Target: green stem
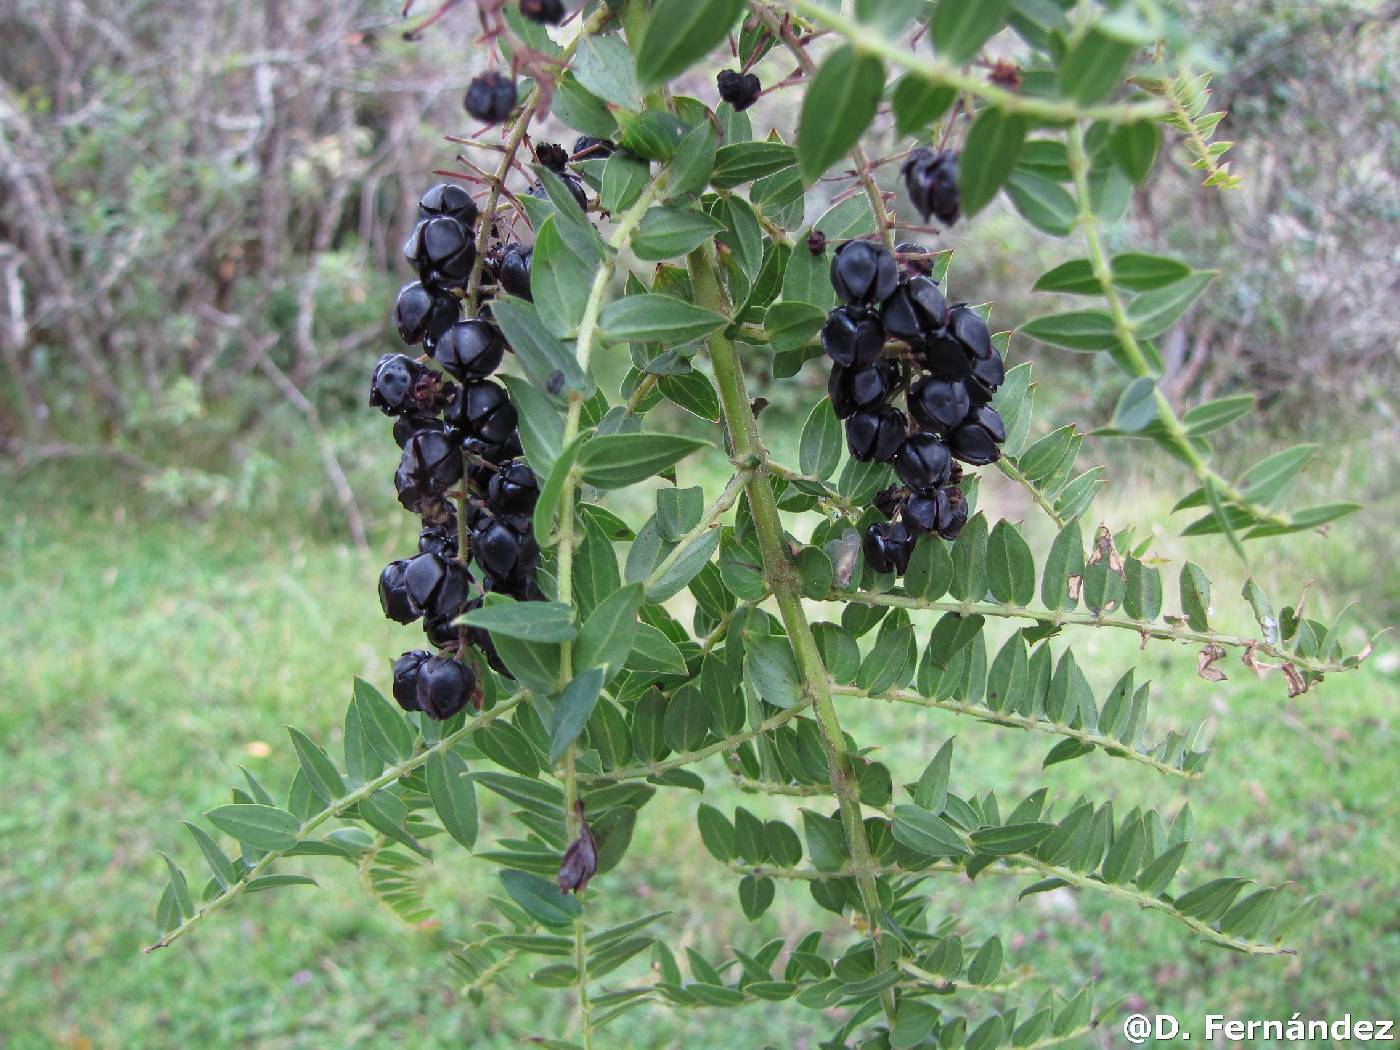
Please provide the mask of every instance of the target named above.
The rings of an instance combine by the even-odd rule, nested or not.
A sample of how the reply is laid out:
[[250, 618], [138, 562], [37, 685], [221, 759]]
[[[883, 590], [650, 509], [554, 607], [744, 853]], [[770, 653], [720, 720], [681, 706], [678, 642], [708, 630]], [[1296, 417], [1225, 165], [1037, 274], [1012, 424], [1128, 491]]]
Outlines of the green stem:
[[1119, 629], [1133, 632], [1143, 638], [1191, 644], [1215, 644], [1230, 648], [1252, 649], [1256, 655], [1270, 656], [1301, 669], [1320, 673], [1354, 670], [1354, 665], [1307, 657], [1283, 649], [1277, 645], [1246, 637], [1158, 624], [1121, 617], [1062, 611], [1038, 611], [1023, 607], [1002, 605], [992, 602], [949, 600], [927, 600], [900, 594], [877, 594], [860, 591], [832, 593], [829, 600], [877, 606], [956, 613], [963, 616], [974, 614], [999, 618], [1022, 619], [1059, 626], [1072, 625]]
[[1159, 101], [1120, 103], [1087, 106], [1014, 92], [991, 83], [982, 77], [968, 73], [937, 55], [888, 39], [877, 29], [847, 17], [838, 6], [829, 6], [821, 0], [785, 0], [785, 5], [814, 23], [831, 30], [848, 41], [860, 52], [878, 57], [892, 65], [906, 70], [938, 86], [948, 87], [977, 98], [1005, 113], [1017, 113], [1040, 120], [1056, 122], [1085, 118], [1116, 123], [1126, 123], [1161, 117], [1170, 109]]
[[579, 1008], [582, 1024], [582, 1039], [585, 1050], [593, 1050], [593, 1030], [588, 987], [588, 956], [586, 940], [586, 932], [583, 919], [574, 919], [574, 953], [579, 1001]]
[[[764, 565], [765, 579], [776, 600], [795, 655], [805, 695], [811, 698], [827, 755], [833, 791], [838, 801], [879, 971], [888, 967], [876, 920], [881, 908], [852, 763], [829, 687], [829, 678], [803, 608], [800, 587], [767, 471], [767, 453], [761, 441], [735, 345], [726, 333], [720, 332], [709, 337], [710, 356], [735, 457], [753, 469], [746, 490]], [[712, 244], [691, 252], [688, 262], [696, 304], [727, 315], [730, 308], [720, 284]], [[880, 996], [887, 1016], [893, 1021], [896, 1001], [889, 989]]]
[[1022, 473], [1018, 466], [1007, 457], [1003, 456], [996, 461], [996, 465], [1002, 474], [1022, 486], [1031, 496], [1034, 501], [1058, 528], [1063, 528], [1068, 522], [1054, 508], [1045, 495], [1033, 482]]
[[[459, 741], [504, 715], [527, 700], [526, 694], [519, 693], [506, 700], [409, 758], [387, 768], [379, 775], [305, 819], [296, 831], [296, 839], [302, 840], [323, 823], [422, 765], [434, 755], [448, 750]], [[249, 883], [263, 873], [274, 862], [287, 854], [282, 850], [267, 851], [240, 880], [206, 903], [193, 915], [144, 950], [148, 953], [168, 946], [185, 935], [197, 924], [234, 901], [245, 892]]]

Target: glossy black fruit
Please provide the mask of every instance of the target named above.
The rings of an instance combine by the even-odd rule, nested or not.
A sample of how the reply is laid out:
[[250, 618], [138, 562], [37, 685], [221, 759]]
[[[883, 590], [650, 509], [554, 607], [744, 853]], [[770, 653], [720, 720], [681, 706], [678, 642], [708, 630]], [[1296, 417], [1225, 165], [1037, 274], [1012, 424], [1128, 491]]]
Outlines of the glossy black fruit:
[[505, 344], [498, 329], [489, 323], [476, 318], [457, 322], [440, 338], [435, 349], [434, 358], [447, 372], [462, 381], [486, 379], [500, 367], [505, 351]]
[[901, 520], [911, 534], [917, 536], [937, 532], [941, 519], [942, 510], [941, 505], [946, 504], [945, 490], [940, 488], [926, 492], [913, 494], [904, 504], [900, 513]]
[[418, 411], [400, 416], [396, 419], [393, 428], [393, 436], [395, 441], [401, 449], [406, 445], [413, 435], [421, 431], [430, 430], [443, 431], [445, 426], [441, 419]]
[[404, 584], [410, 604], [423, 615], [436, 619], [454, 617], [460, 614], [470, 597], [471, 578], [465, 566], [458, 562], [433, 553], [423, 553], [410, 558], [404, 572]]
[[440, 215], [454, 218], [468, 229], [474, 227], [478, 216], [478, 209], [469, 191], [458, 183], [441, 183], [430, 188], [420, 199], [418, 207], [418, 218], [420, 222]]
[[828, 382], [828, 391], [837, 418], [846, 419], [859, 410], [877, 408], [885, 403], [899, 385], [901, 372], [897, 363], [890, 360], [880, 360], [873, 364], [852, 368], [845, 368], [839, 365], [833, 366]]
[[432, 658], [432, 654], [422, 650], [406, 651], [396, 659], [393, 665], [393, 680], [392, 695], [402, 709], [409, 712], [418, 710], [416, 694], [419, 671], [424, 663]]
[[972, 410], [965, 421], [952, 432], [948, 440], [953, 455], [958, 459], [972, 466], [982, 466], [996, 461], [1000, 456], [999, 446], [1006, 438], [1004, 424], [997, 412], [988, 406], [980, 405]]
[[948, 317], [947, 302], [937, 284], [929, 277], [917, 274], [900, 282], [895, 290], [885, 302], [881, 311], [882, 322], [888, 335], [916, 347], [945, 327]]
[[908, 490], [898, 485], [891, 485], [877, 493], [872, 501], [872, 505], [888, 520], [892, 520], [900, 511], [909, 496]]
[[528, 515], [532, 514], [539, 496], [539, 489], [535, 473], [522, 461], [511, 460], [500, 464], [500, 470], [491, 478], [488, 489], [488, 500], [493, 511], [498, 514], [511, 514]]
[[513, 578], [487, 576], [483, 578], [482, 585], [484, 591], [511, 596], [520, 601], [546, 601], [546, 596], [533, 578], [527, 574]]
[[839, 298], [850, 305], [878, 306], [892, 294], [897, 286], [899, 274], [894, 256], [884, 248], [867, 241], [857, 240], [845, 242], [834, 254], [830, 269], [830, 280]]
[[896, 472], [905, 485], [916, 492], [925, 492], [935, 489], [947, 481], [952, 462], [952, 457], [948, 447], [933, 434], [920, 432], [911, 435], [907, 438], [897, 454], [894, 463]]
[[464, 104], [467, 111], [473, 118], [488, 124], [502, 123], [509, 118], [517, 103], [517, 89], [514, 80], [495, 71], [489, 71], [472, 80], [465, 95]]
[[488, 444], [499, 445], [507, 441], [516, 429], [517, 413], [505, 388], [490, 380], [476, 380], [464, 384], [443, 415], [449, 425], [458, 428], [466, 439], [476, 439]]
[[404, 255], [417, 267], [421, 281], [430, 288], [445, 288], [462, 287], [469, 277], [476, 258], [475, 246], [471, 230], [453, 217], [444, 215], [431, 217], [419, 223], [404, 247]]
[[987, 324], [978, 314], [965, 304], [959, 303], [948, 312], [948, 327], [951, 334], [960, 344], [969, 357], [974, 361], [985, 360], [991, 357], [994, 353]]
[[530, 283], [532, 250], [517, 243], [509, 243], [500, 247], [492, 260], [493, 272], [497, 282], [503, 291], [522, 299], [533, 300]]
[[926, 221], [932, 216], [945, 226], [952, 225], [959, 218], [960, 204], [958, 181], [958, 163], [956, 155], [949, 151], [936, 151], [925, 148], [913, 150], [900, 169], [911, 202]]
[[471, 535], [471, 544], [473, 555], [479, 565], [496, 580], [516, 581], [534, 571], [539, 561], [539, 547], [525, 518], [513, 516], [504, 516], [485, 520]]
[[735, 111], [741, 112], [752, 106], [759, 98], [762, 88], [759, 78], [753, 74], [744, 74], [734, 70], [723, 70], [717, 76], [718, 91], [722, 100], [729, 103]]
[[904, 441], [907, 427], [906, 419], [903, 413], [891, 406], [885, 406], [878, 409], [859, 411], [846, 420], [845, 427], [848, 450], [854, 459], [862, 461], [887, 461], [893, 458]]
[[438, 721], [450, 718], [472, 701], [476, 688], [475, 676], [470, 668], [453, 658], [438, 656], [424, 661], [418, 670], [417, 679], [416, 703], [419, 710]]
[[885, 334], [879, 319], [873, 314], [846, 307], [837, 307], [830, 312], [821, 332], [821, 340], [824, 351], [836, 364], [848, 368], [869, 365], [879, 360], [884, 348]]
[[963, 381], [935, 376], [926, 376], [915, 383], [910, 390], [908, 398], [908, 409], [915, 420], [922, 428], [939, 433], [948, 433], [963, 422], [972, 407], [966, 385]]
[[397, 416], [410, 412], [416, 405], [413, 396], [415, 387], [424, 370], [423, 366], [407, 355], [396, 353], [383, 355], [377, 363], [372, 374], [369, 404], [380, 409], [386, 416]]
[[931, 251], [928, 247], [914, 242], [902, 242], [896, 246], [895, 250], [898, 261], [905, 273], [911, 276], [918, 275], [927, 276], [931, 275], [933, 266], [933, 259]]
[[1001, 356], [993, 349], [990, 357], [976, 362], [973, 367], [972, 372], [965, 382], [972, 404], [977, 405], [985, 404], [991, 401], [995, 393], [1005, 378], [1005, 367]]
[[400, 464], [394, 479], [400, 502], [408, 510], [421, 512], [423, 499], [433, 496], [440, 496], [454, 483], [462, 477], [463, 463], [460, 446], [443, 431], [435, 430], [422, 430], [415, 433], [404, 446]]
[[441, 524], [427, 525], [419, 531], [418, 552], [435, 554], [445, 559], [456, 559], [459, 548], [456, 520]]
[[390, 563], [382, 570], [378, 583], [378, 592], [382, 610], [387, 618], [401, 624], [410, 624], [422, 616], [421, 609], [415, 608], [409, 596], [405, 577], [408, 564], [408, 560], [397, 560]]
[[413, 282], [401, 288], [396, 301], [393, 318], [400, 337], [409, 345], [434, 343], [460, 318], [460, 304], [457, 298], [449, 292], [433, 292], [419, 282]]
[[554, 25], [560, 24], [565, 18], [565, 9], [562, 0], [520, 0], [520, 8], [522, 15], [535, 22]]
[[946, 502], [946, 506], [940, 505], [939, 533], [942, 538], [949, 540], [956, 540], [968, 520], [969, 510], [967, 502], [961, 489], [953, 487], [940, 490], [940, 495]]
[[915, 540], [902, 523], [878, 522], [869, 526], [864, 534], [862, 547], [867, 565], [878, 573], [892, 573], [900, 576], [906, 571]]

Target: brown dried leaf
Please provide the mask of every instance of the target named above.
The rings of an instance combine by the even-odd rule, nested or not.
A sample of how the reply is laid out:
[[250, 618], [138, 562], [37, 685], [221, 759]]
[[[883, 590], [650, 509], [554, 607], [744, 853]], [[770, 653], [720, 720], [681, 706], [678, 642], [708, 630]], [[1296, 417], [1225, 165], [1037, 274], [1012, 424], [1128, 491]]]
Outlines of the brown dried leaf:
[[1291, 663], [1284, 663], [1281, 668], [1288, 684], [1288, 698], [1293, 699], [1307, 691], [1308, 685], [1302, 673]]
[[1248, 643], [1241, 657], [1242, 663], [1260, 678], [1264, 678], [1269, 671], [1279, 670], [1279, 665], [1260, 660], [1257, 654], [1255, 643]]
[[1216, 644], [1211, 644], [1202, 648], [1198, 655], [1198, 676], [1205, 680], [1215, 682], [1227, 680], [1227, 675], [1221, 670], [1213, 665], [1228, 654], [1223, 646]]

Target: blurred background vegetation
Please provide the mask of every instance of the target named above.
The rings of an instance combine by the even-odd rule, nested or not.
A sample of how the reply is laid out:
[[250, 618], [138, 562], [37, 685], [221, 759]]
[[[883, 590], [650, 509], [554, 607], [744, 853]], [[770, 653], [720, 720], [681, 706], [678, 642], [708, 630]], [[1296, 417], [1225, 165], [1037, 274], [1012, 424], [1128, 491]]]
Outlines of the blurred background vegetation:
[[[10, 600], [0, 619], [0, 906], [0, 1046], [509, 1045], [558, 1007], [548, 991], [476, 1008], [456, 997], [442, 949], [468, 932], [495, 873], [452, 855], [429, 875], [437, 920], [412, 930], [369, 902], [352, 871], [326, 873], [322, 890], [247, 901], [187, 945], [147, 958], [161, 849], [183, 849], [175, 823], [218, 803], [240, 764], [283, 784], [292, 771], [280, 724], [292, 721], [334, 744], [352, 673], [384, 681], [387, 659], [418, 639], [380, 619], [372, 589], [379, 565], [413, 542], [388, 482], [397, 455], [382, 418], [364, 406], [369, 365], [396, 343], [387, 321], [413, 201], [456, 151], [441, 136], [469, 132], [460, 94], [477, 67], [472, 5], [463, 5], [417, 42], [406, 40], [392, 0], [0, 0], [0, 584]], [[1297, 503], [1356, 498], [1369, 508], [1328, 531], [1254, 549], [1253, 571], [1286, 603], [1306, 584], [1329, 615], [1354, 599], [1359, 622], [1372, 630], [1400, 620], [1400, 423], [1394, 403], [1400, 323], [1400, 3], [1182, 0], [1219, 67], [1213, 86], [1240, 189], [1211, 192], [1179, 157], [1162, 164], [1114, 235], [1115, 246], [1169, 250], [1221, 276], [1165, 342], [1168, 392], [1180, 405], [1251, 390], [1263, 408], [1219, 442], [1227, 469], [1301, 439], [1322, 445]], [[851, 728], [912, 773], [944, 738], [957, 732], [968, 791], [1001, 776], [1068, 794], [1105, 783], [1136, 803], [1190, 799], [1210, 855], [1226, 866], [1325, 892], [1334, 900], [1294, 962], [1249, 961], [1204, 951], [1158, 923], [1057, 893], [1010, 906], [1009, 886], [941, 887], [938, 905], [984, 934], [997, 929], [1064, 981], [1096, 975], [1146, 1009], [1237, 1010], [1255, 1018], [1392, 1009], [1400, 958], [1400, 810], [1394, 789], [1397, 683], [1394, 646], [1384, 642], [1370, 666], [1286, 706], [1275, 682], [1201, 683], [1185, 651], [1146, 657], [1176, 724], [1207, 718], [1218, 750], [1206, 781], [1183, 792], [1093, 759], [1041, 773], [1041, 748], [933, 713], [912, 728], [888, 712], [863, 712]], [[654, 806], [610, 892], [638, 910], [675, 910], [678, 941], [717, 951], [830, 920], [793, 886], [755, 928], [745, 927], [694, 841], [693, 800]], [[998, 329], [1056, 307], [1029, 286], [1068, 250], [999, 205], [951, 233], [953, 295], [994, 302]], [[1090, 445], [1110, 481], [1091, 517], [1156, 534], [1158, 553], [1197, 559], [1232, 599], [1247, 571], [1218, 543], [1178, 540], [1180, 473], [1120, 445]], [[1117, 393], [1103, 362], [1012, 340], [1012, 359], [1035, 358], [1041, 426], [1103, 423]], [[809, 1020], [794, 1005], [751, 1017], [753, 1040], [711, 1031], [702, 1012], [617, 1028], [618, 1046], [812, 1044]], [[790, 463], [797, 426], [824, 382], [815, 367], [764, 388], [768, 442]], [[1030, 517], [1019, 493], [989, 477], [982, 500], [996, 514]], [[1088, 639], [1105, 685], [1135, 654], [1107, 639]], [[792, 126], [780, 95], [754, 112], [780, 128]], [[738, 798], [716, 765], [708, 798], [722, 806]], [[698, 422], [663, 406], [656, 425], [696, 430]]]

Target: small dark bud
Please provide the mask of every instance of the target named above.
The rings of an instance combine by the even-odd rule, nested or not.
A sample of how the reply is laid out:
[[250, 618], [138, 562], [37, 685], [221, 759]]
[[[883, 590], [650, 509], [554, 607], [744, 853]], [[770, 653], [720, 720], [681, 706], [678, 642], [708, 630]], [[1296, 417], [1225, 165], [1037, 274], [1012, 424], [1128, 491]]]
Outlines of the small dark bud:
[[408, 560], [397, 560], [390, 563], [382, 570], [378, 584], [378, 592], [382, 610], [388, 619], [401, 624], [410, 624], [419, 618], [421, 611], [415, 608], [409, 596], [405, 578]]
[[915, 421], [925, 429], [939, 433], [947, 433], [961, 424], [972, 407], [964, 381], [933, 376], [926, 376], [913, 385], [909, 393], [908, 408]]
[[999, 445], [1005, 441], [1006, 436], [1004, 424], [998, 413], [987, 405], [980, 405], [973, 409], [966, 420], [951, 433], [948, 440], [953, 455], [968, 465], [981, 466], [995, 462], [1000, 456]]
[[906, 274], [915, 275], [931, 276], [933, 268], [932, 252], [926, 246], [911, 242], [904, 242], [897, 245], [895, 251], [899, 262]]
[[454, 218], [467, 229], [474, 227], [478, 217], [478, 209], [469, 191], [464, 187], [455, 183], [441, 183], [430, 188], [420, 199], [418, 207], [418, 220], [422, 222], [436, 216], [448, 216]]
[[762, 88], [759, 78], [753, 74], [743, 74], [733, 70], [724, 70], [717, 75], [717, 87], [722, 100], [729, 103], [736, 112], [741, 112], [752, 106], [759, 98]]
[[435, 343], [460, 317], [460, 304], [457, 298], [449, 292], [432, 292], [420, 282], [413, 282], [401, 288], [396, 301], [393, 320], [402, 340], [410, 345]]
[[600, 159], [605, 158], [615, 152], [615, 148], [611, 142], [605, 139], [587, 135], [578, 137], [573, 146], [573, 160]]
[[492, 257], [492, 272], [501, 289], [511, 295], [528, 300], [532, 300], [530, 280], [532, 250], [517, 243], [509, 243], [499, 247]]
[[952, 459], [950, 451], [934, 434], [919, 432], [909, 436], [901, 447], [895, 459], [895, 469], [902, 482], [914, 492], [927, 492], [945, 483], [948, 477]]
[[904, 575], [916, 540], [901, 523], [877, 522], [867, 528], [862, 543], [866, 564], [877, 573]]
[[816, 229], [812, 229], [807, 236], [806, 243], [807, 249], [812, 256], [819, 257], [825, 253], [827, 245], [827, 239], [825, 233]]
[[488, 488], [488, 500], [494, 513], [507, 515], [511, 514], [532, 515], [539, 496], [538, 482], [534, 473], [524, 461], [511, 460], [501, 464], [498, 472], [491, 478]]
[[591, 879], [598, 871], [597, 843], [584, 817], [583, 802], [577, 802], [576, 807], [580, 829], [578, 837], [568, 846], [562, 858], [557, 877], [558, 885], [561, 893], [573, 892], [577, 895], [585, 889]]
[[846, 369], [838, 364], [832, 368], [828, 383], [828, 391], [837, 418], [846, 419], [859, 410], [878, 408], [887, 401], [900, 382], [901, 374], [898, 364], [891, 360], [881, 360], [869, 365]]
[[490, 380], [477, 380], [464, 384], [443, 415], [449, 425], [458, 428], [466, 438], [479, 440], [488, 444], [498, 445], [507, 441], [515, 430], [517, 422], [517, 413], [505, 388]]

